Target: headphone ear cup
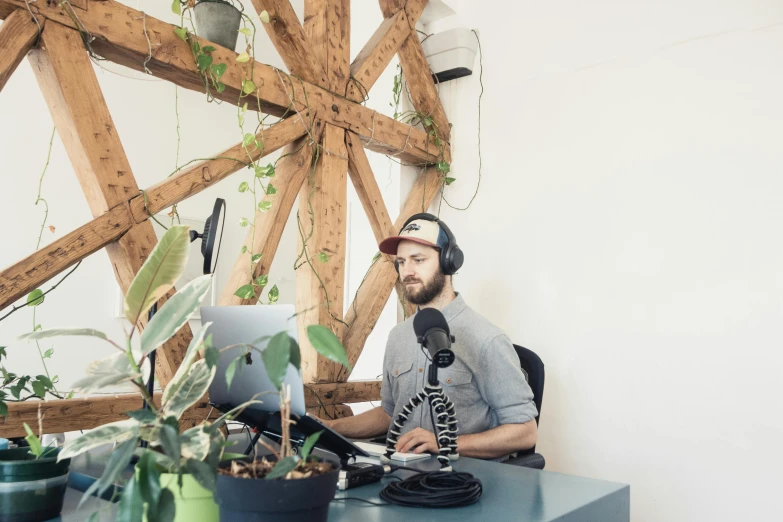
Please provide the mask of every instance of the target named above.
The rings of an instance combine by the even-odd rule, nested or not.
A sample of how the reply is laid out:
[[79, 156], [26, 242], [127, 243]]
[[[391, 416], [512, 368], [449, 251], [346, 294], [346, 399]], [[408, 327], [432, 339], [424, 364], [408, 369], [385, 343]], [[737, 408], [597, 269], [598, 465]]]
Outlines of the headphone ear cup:
[[450, 262], [451, 274], [456, 273], [462, 266], [464, 262], [464, 254], [459, 246], [455, 245], [450, 254]]
[[396, 259], [394, 262], [394, 266], [395, 270], [399, 276], [399, 263]]

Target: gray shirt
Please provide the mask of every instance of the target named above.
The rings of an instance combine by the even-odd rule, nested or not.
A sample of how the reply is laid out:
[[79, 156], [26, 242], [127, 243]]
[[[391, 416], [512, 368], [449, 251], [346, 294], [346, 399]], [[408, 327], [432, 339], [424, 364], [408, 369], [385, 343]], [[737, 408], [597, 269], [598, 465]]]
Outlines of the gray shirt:
[[[534, 419], [537, 414], [532, 392], [520, 367], [520, 361], [508, 337], [498, 328], [467, 306], [460, 294], [442, 310], [456, 341], [451, 346], [457, 358], [452, 365], [437, 372], [445, 393], [454, 402], [460, 435], [483, 432], [503, 424], [524, 423]], [[384, 378], [381, 391], [382, 407], [394, 420], [407, 402], [423, 388], [427, 380], [430, 362], [417, 342], [412, 317], [394, 327], [390, 333], [384, 358]], [[418, 427], [434, 432], [430, 416], [428, 404], [421, 404], [408, 419], [401, 434]]]

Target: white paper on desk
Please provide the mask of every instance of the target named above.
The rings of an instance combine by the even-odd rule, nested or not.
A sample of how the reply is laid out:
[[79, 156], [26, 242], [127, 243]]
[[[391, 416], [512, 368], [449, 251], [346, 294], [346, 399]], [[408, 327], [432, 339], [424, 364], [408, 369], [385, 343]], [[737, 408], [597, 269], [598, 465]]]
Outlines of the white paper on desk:
[[[355, 445], [366, 452], [375, 457], [379, 457], [386, 453], [386, 447], [380, 444], [363, 442], [354, 442]], [[431, 455], [427, 453], [420, 454], [410, 453], [402, 453], [396, 452], [392, 454], [391, 459], [396, 461], [405, 462], [426, 459], [431, 457]]]

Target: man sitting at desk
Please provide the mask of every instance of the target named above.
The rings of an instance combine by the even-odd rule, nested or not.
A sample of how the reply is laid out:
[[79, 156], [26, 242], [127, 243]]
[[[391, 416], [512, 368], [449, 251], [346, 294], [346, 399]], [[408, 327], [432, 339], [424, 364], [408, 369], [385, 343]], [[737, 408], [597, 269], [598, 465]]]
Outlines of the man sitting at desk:
[[[451, 347], [457, 358], [452, 365], [439, 371], [439, 380], [446, 394], [454, 404], [459, 429], [458, 452], [464, 456], [489, 459], [497, 459], [534, 446], [537, 440], [536, 411], [531, 390], [521, 370], [519, 359], [508, 337], [498, 328], [467, 306], [462, 296], [454, 292], [451, 275], [462, 265], [463, 255], [448, 227], [431, 214], [417, 214], [407, 221], [399, 235], [385, 239], [380, 245], [381, 252], [394, 256], [398, 274], [404, 286], [406, 299], [420, 308], [434, 307], [442, 312], [456, 341]], [[384, 434], [407, 402], [423, 388], [427, 378], [429, 361], [417, 341], [412, 317], [394, 327], [389, 335], [384, 360], [381, 406], [356, 416], [324, 421], [332, 429], [349, 438], [369, 438]], [[406, 421], [396, 447], [397, 452], [438, 453], [438, 448], [428, 405], [424, 403]]]

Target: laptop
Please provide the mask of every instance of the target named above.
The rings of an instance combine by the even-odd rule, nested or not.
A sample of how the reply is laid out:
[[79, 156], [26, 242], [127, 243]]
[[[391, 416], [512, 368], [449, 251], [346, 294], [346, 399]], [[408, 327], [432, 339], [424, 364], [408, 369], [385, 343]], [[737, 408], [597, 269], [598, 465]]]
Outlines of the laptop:
[[[268, 377], [261, 354], [251, 349], [249, 363], [235, 373], [229, 389], [226, 378], [226, 369], [238, 357], [248, 351], [246, 347], [236, 346], [220, 354], [215, 377], [209, 389], [210, 404], [225, 413], [250, 400], [259, 393], [267, 392], [256, 398], [263, 403], [250, 405], [235, 419], [279, 439], [282, 434], [278, 392]], [[280, 305], [208, 306], [200, 308], [202, 324], [212, 323], [206, 333], [212, 334], [213, 345], [219, 350], [236, 344], [252, 344], [262, 352], [268, 344], [269, 338], [284, 330], [298, 342], [294, 305]], [[358, 456], [369, 456], [368, 453], [306, 413], [304, 387], [301, 373], [290, 363], [283, 379], [283, 386], [290, 386], [291, 396], [291, 418], [297, 422], [291, 428], [291, 439], [303, 441], [309, 434], [324, 431], [316, 445], [339, 456], [342, 461]]]

